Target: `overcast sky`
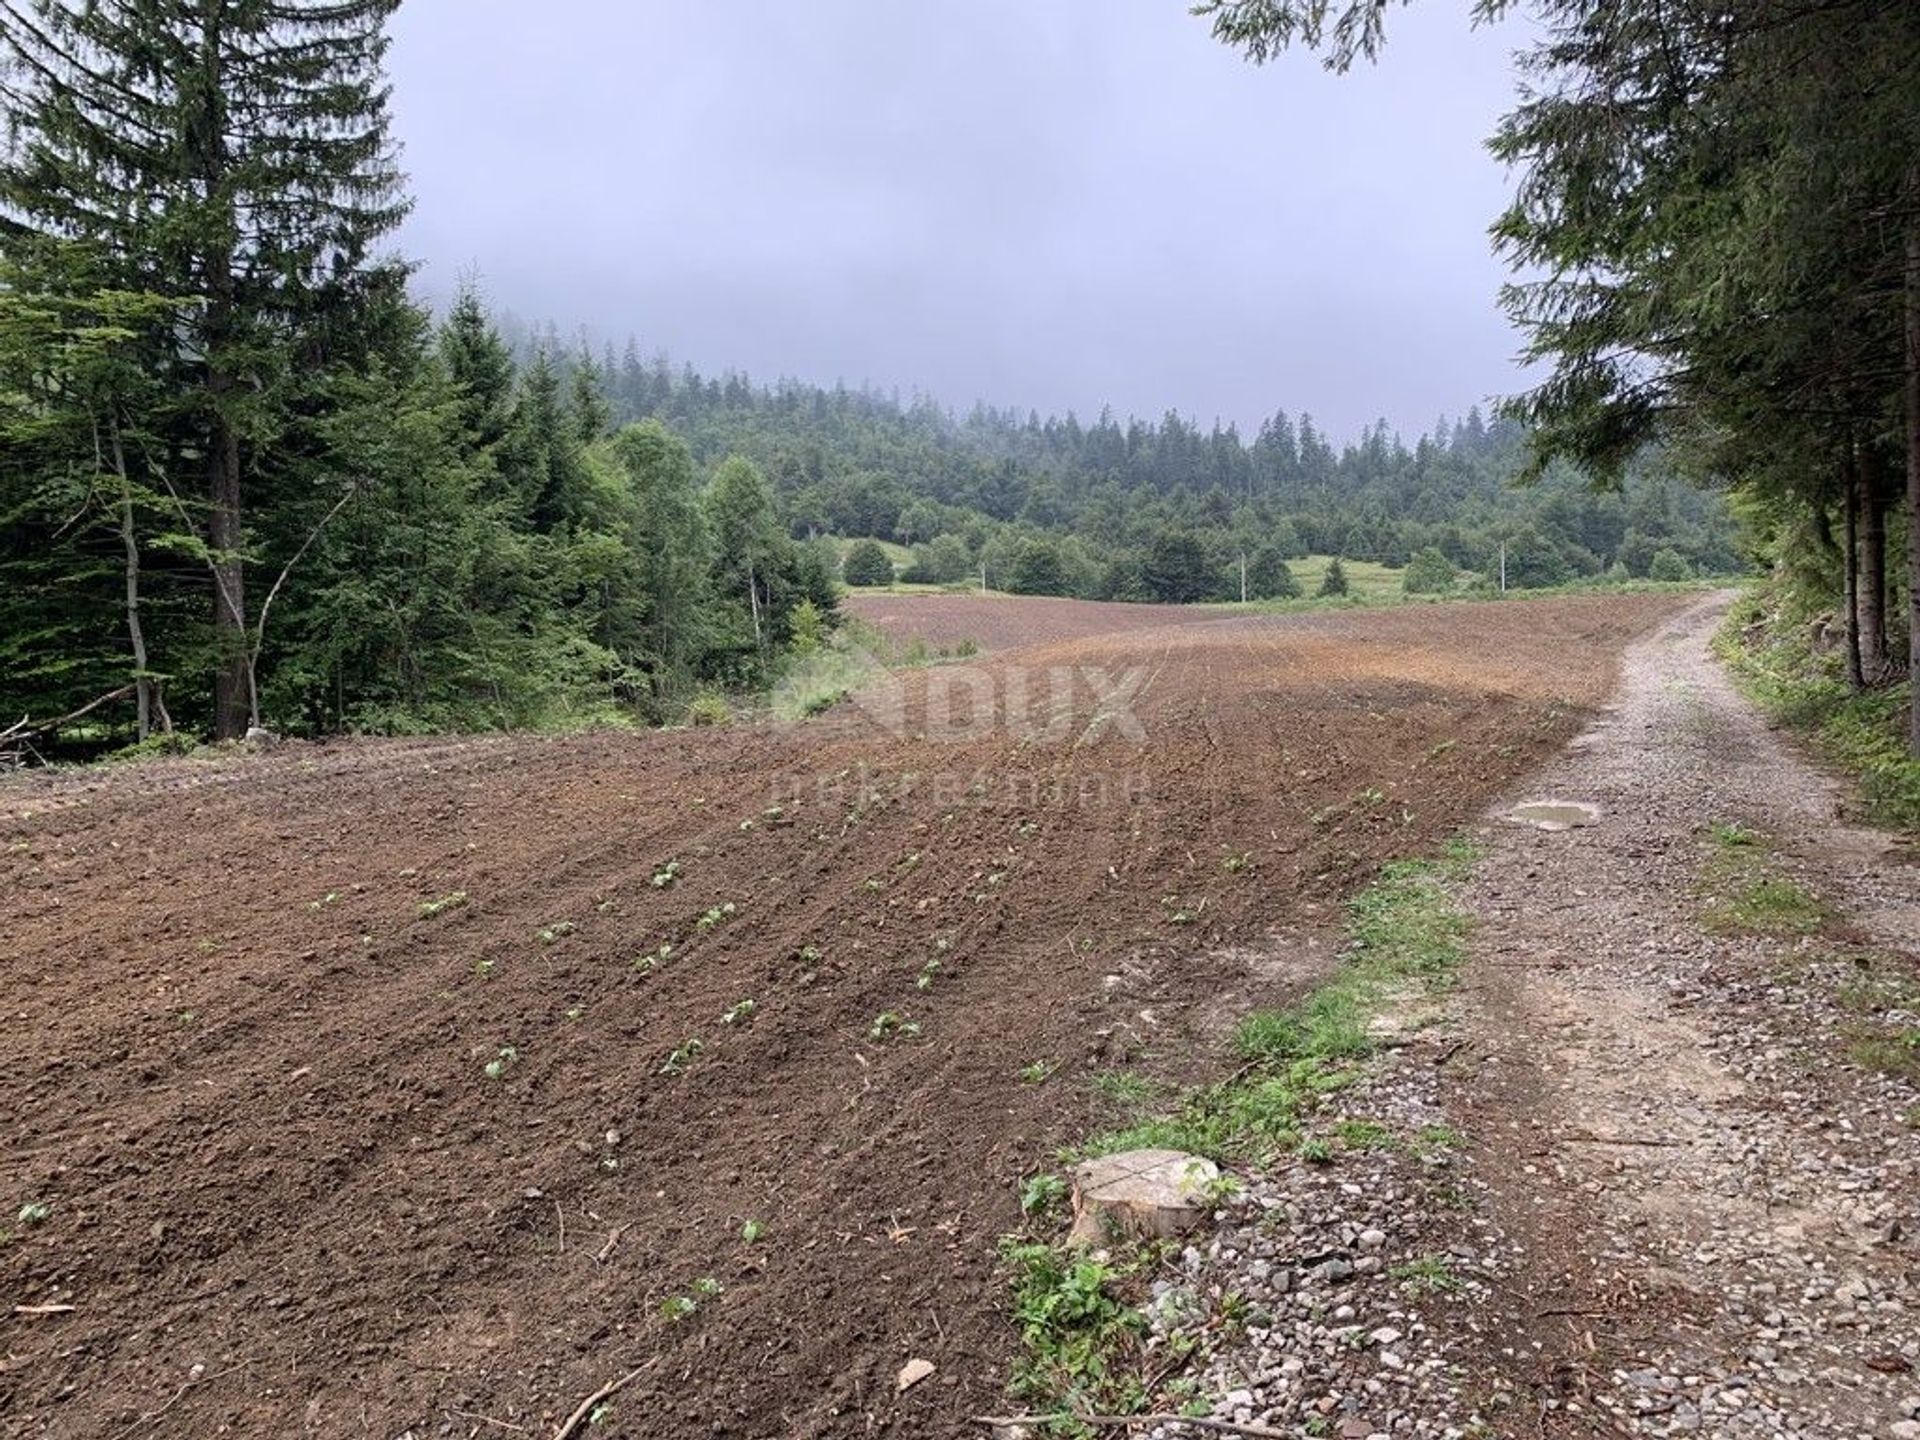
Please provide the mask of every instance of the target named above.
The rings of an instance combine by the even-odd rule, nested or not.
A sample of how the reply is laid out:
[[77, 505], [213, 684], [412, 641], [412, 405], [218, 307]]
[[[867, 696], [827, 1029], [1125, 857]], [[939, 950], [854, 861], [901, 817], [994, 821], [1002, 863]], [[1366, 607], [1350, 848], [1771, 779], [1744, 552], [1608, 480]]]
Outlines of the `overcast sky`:
[[1463, 4], [1442, 0], [1394, 13], [1382, 63], [1335, 78], [1303, 54], [1257, 69], [1216, 43], [1176, 0], [406, 0], [391, 55], [397, 124], [418, 202], [402, 243], [437, 298], [467, 269], [477, 270], [497, 307], [667, 352], [702, 369], [926, 391], [962, 409], [976, 399], [1049, 411], [1156, 415], [1169, 408], [1251, 429], [1276, 408], [1309, 412], [1340, 439], [1381, 416], [1410, 433], [1517, 386], [1516, 339], [1495, 304], [1503, 272], [1485, 238], [1508, 182], [1481, 144], [1510, 100], [1512, 31], [1471, 31]]

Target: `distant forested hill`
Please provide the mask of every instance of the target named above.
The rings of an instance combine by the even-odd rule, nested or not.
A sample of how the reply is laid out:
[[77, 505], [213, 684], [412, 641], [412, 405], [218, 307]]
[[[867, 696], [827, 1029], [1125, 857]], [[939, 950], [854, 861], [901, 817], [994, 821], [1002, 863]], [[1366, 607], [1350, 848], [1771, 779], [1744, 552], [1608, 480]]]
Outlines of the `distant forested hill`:
[[[1743, 568], [1733, 524], [1721, 497], [1686, 483], [1657, 454], [1641, 460], [1618, 491], [1599, 491], [1568, 469], [1553, 470], [1535, 486], [1516, 486], [1527, 446], [1521, 426], [1472, 412], [1408, 443], [1381, 422], [1352, 444], [1337, 449], [1307, 416], [1277, 412], [1250, 438], [1230, 425], [1202, 426], [1171, 411], [1156, 421], [1055, 417], [979, 405], [962, 417], [925, 398], [789, 381], [757, 386], [736, 373], [711, 379], [630, 345], [588, 361], [577, 345], [563, 364], [591, 370], [620, 421], [655, 417], [684, 438], [702, 464], [736, 453], [751, 457], [768, 474], [792, 533], [871, 537], [913, 547], [911, 578], [943, 583], [986, 572], [992, 586], [1123, 599], [1237, 598], [1242, 557], [1256, 575], [1275, 577], [1275, 563], [1314, 553], [1402, 565], [1433, 549], [1459, 570], [1490, 575], [1505, 544], [1510, 584], [1531, 587], [1585, 578], [1724, 573]], [[1166, 573], [1169, 536], [1198, 543], [1204, 567], [1170, 587]], [[528, 350], [559, 348], [550, 334]]]

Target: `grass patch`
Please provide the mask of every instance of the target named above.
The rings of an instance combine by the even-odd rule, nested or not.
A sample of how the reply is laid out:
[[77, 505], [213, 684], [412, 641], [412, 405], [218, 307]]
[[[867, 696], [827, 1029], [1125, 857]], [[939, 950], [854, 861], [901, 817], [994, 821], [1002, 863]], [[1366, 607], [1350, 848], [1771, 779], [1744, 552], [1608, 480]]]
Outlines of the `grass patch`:
[[1811, 892], [1773, 867], [1771, 843], [1766, 836], [1735, 821], [1710, 824], [1705, 833], [1710, 852], [1701, 886], [1709, 901], [1701, 920], [1714, 933], [1785, 936], [1818, 934], [1831, 916], [1828, 907]]
[[1776, 875], [1747, 880], [1709, 907], [1705, 919], [1709, 928], [1719, 932], [1784, 936], [1816, 934], [1825, 924], [1829, 913], [1824, 904], [1796, 882]]
[[1444, 1255], [1429, 1255], [1391, 1268], [1388, 1272], [1389, 1278], [1399, 1282], [1412, 1295], [1424, 1295], [1455, 1292], [1462, 1288], [1461, 1280], [1454, 1274], [1450, 1258]]
[[1804, 603], [1796, 604], [1775, 586], [1754, 589], [1731, 608], [1714, 647], [1743, 692], [1775, 720], [1807, 737], [1817, 751], [1855, 782], [1865, 815], [1874, 822], [1909, 834], [1920, 834], [1920, 761], [1906, 751], [1909, 686], [1857, 693], [1846, 684], [1842, 656], [1814, 654], [1809, 633], [1814, 611]]
[[1849, 1042], [1847, 1054], [1850, 1060], [1861, 1068], [1913, 1082], [1920, 1081], [1920, 1029], [1909, 1027], [1895, 1033], [1860, 1034]]
[[1177, 1148], [1221, 1161], [1258, 1161], [1301, 1145], [1303, 1122], [1328, 1096], [1354, 1079], [1354, 1064], [1373, 1049], [1369, 1023], [1396, 993], [1444, 984], [1465, 958], [1468, 920], [1452, 898], [1451, 884], [1464, 876], [1475, 855], [1470, 845], [1456, 840], [1435, 860], [1393, 862], [1348, 906], [1352, 954], [1336, 975], [1291, 1007], [1249, 1014], [1236, 1028], [1232, 1043], [1242, 1066], [1227, 1080], [1177, 1093], [1171, 1103], [1151, 1112], [1152, 1091], [1135, 1080], [1101, 1079], [1133, 1113], [1127, 1125], [1096, 1135], [1067, 1157], [1082, 1158], [1140, 1148]]
[[[1342, 1120], [1323, 1138], [1305, 1136], [1307, 1122], [1327, 1097], [1358, 1078], [1357, 1063], [1372, 1050], [1371, 1022], [1396, 997], [1445, 985], [1465, 958], [1468, 921], [1451, 894], [1475, 858], [1471, 845], [1455, 841], [1435, 860], [1391, 863], [1349, 906], [1350, 956], [1333, 977], [1291, 1007], [1249, 1014], [1236, 1028], [1232, 1043], [1240, 1067], [1225, 1080], [1186, 1089], [1169, 1088], [1135, 1072], [1116, 1069], [1092, 1078], [1093, 1089], [1126, 1114], [1126, 1121], [1066, 1153], [1067, 1161], [1140, 1148], [1170, 1148], [1229, 1162], [1260, 1162], [1287, 1152], [1330, 1164], [1340, 1151], [1373, 1151], [1403, 1143], [1385, 1127], [1370, 1120]], [[1159, 1251], [1152, 1245], [1112, 1251], [1100, 1260], [1024, 1234], [1003, 1240], [1000, 1257], [1009, 1276], [1023, 1351], [1010, 1383], [1013, 1396], [1046, 1418], [1041, 1433], [1077, 1437], [1091, 1434], [1077, 1416], [1134, 1414], [1181, 1401], [1166, 1356], [1199, 1346], [1202, 1331], [1244, 1322], [1244, 1301], [1222, 1296], [1215, 1314], [1196, 1296], [1193, 1330], [1182, 1324], [1168, 1350], [1144, 1355], [1147, 1326], [1136, 1297]], [[1054, 1214], [1064, 1201], [1065, 1187], [1055, 1176], [1030, 1179], [1022, 1191], [1023, 1210], [1033, 1222]], [[1443, 1261], [1417, 1263], [1402, 1279], [1431, 1291], [1457, 1284]], [[1422, 1152], [1459, 1143], [1453, 1132], [1434, 1130], [1412, 1143]]]
[[1915, 1015], [1920, 1012], [1920, 983], [1901, 960], [1866, 952], [1854, 956], [1855, 971], [1839, 985], [1835, 997], [1837, 1007], [1851, 1018], [1842, 1026], [1848, 1060], [1862, 1068], [1920, 1085], [1920, 1024], [1915, 1024]]

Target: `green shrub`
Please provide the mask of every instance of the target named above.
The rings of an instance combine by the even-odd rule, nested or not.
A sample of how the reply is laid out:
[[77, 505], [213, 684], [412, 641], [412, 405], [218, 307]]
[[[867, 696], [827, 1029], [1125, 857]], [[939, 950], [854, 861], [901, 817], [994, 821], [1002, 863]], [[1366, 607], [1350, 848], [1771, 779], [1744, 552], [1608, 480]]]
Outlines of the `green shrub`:
[[1671, 548], [1663, 548], [1655, 552], [1649, 563], [1648, 578], [1655, 581], [1665, 582], [1684, 581], [1694, 578], [1693, 568], [1683, 556]]
[[694, 727], [714, 727], [727, 725], [732, 720], [732, 711], [726, 699], [717, 693], [704, 693], [694, 698], [687, 707], [687, 722]]
[[895, 577], [894, 567], [884, 548], [877, 541], [866, 539], [855, 542], [849, 549], [843, 564], [843, 577], [849, 586], [872, 587], [892, 585]]
[[1335, 557], [1330, 562], [1324, 574], [1317, 594], [1323, 598], [1347, 596], [1349, 592], [1349, 583], [1344, 566], [1339, 558]]
[[1403, 574], [1402, 587], [1405, 594], [1444, 594], [1453, 590], [1456, 577], [1454, 566], [1440, 550], [1434, 547], [1426, 547], [1413, 557]]

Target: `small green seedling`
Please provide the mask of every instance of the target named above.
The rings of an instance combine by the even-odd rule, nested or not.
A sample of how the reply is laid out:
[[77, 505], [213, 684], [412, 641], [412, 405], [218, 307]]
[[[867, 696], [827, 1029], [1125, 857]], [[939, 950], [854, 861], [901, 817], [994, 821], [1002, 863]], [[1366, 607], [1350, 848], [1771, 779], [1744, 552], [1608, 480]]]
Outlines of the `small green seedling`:
[[705, 1047], [704, 1041], [698, 1037], [692, 1037], [672, 1051], [660, 1067], [657, 1073], [668, 1076], [679, 1076], [685, 1073]]
[[1041, 1084], [1051, 1078], [1061, 1066], [1059, 1061], [1038, 1060], [1029, 1064], [1020, 1070], [1019, 1077], [1025, 1084]]
[[764, 1237], [766, 1230], [765, 1223], [757, 1219], [749, 1219], [743, 1225], [740, 1232], [742, 1241], [749, 1245], [755, 1244]]
[[932, 989], [936, 977], [943, 967], [941, 961], [936, 958], [928, 960], [919, 973], [915, 981], [916, 988], [922, 991], [928, 991]]
[[910, 1038], [919, 1035], [921, 1027], [918, 1023], [908, 1020], [894, 1012], [883, 1012], [874, 1019], [868, 1031], [869, 1038], [875, 1041], [884, 1042], [897, 1036]]
[[21, 1207], [17, 1215], [18, 1222], [29, 1226], [41, 1224], [52, 1215], [52, 1205], [44, 1202], [29, 1202]]
[[696, 929], [702, 932], [710, 931], [726, 920], [731, 918], [738, 913], [738, 908], [734, 902], [726, 902], [705, 911], [696, 923]]
[[419, 917], [424, 920], [434, 918], [449, 910], [460, 908], [468, 903], [469, 896], [465, 890], [453, 892], [438, 899], [421, 903], [419, 907]]
[[509, 1046], [501, 1049], [496, 1056], [485, 1065], [484, 1074], [491, 1080], [500, 1080], [517, 1061], [519, 1056], [516, 1048]]
[[1230, 850], [1224, 854], [1222, 861], [1222, 870], [1230, 874], [1237, 874], [1249, 868], [1252, 862], [1252, 852], [1234, 852]]
[[537, 939], [544, 945], [549, 945], [566, 936], [574, 933], [576, 927], [571, 921], [562, 921], [543, 928], [537, 932]]
[[337, 902], [339, 898], [338, 892], [330, 891], [320, 899], [308, 902], [308, 909], [317, 911]]
[[694, 1283], [691, 1294], [672, 1296], [661, 1305], [661, 1312], [664, 1318], [675, 1323], [691, 1318], [705, 1304], [719, 1297], [722, 1292], [722, 1287], [719, 1282], [711, 1277], [703, 1277]]
[[757, 1003], [751, 998], [746, 998], [731, 1006], [722, 1016], [723, 1023], [729, 1026], [741, 1025], [751, 1019], [757, 1010]]
[[671, 888], [679, 877], [682, 868], [679, 861], [671, 859], [653, 873], [651, 883], [654, 888], [663, 890]]

